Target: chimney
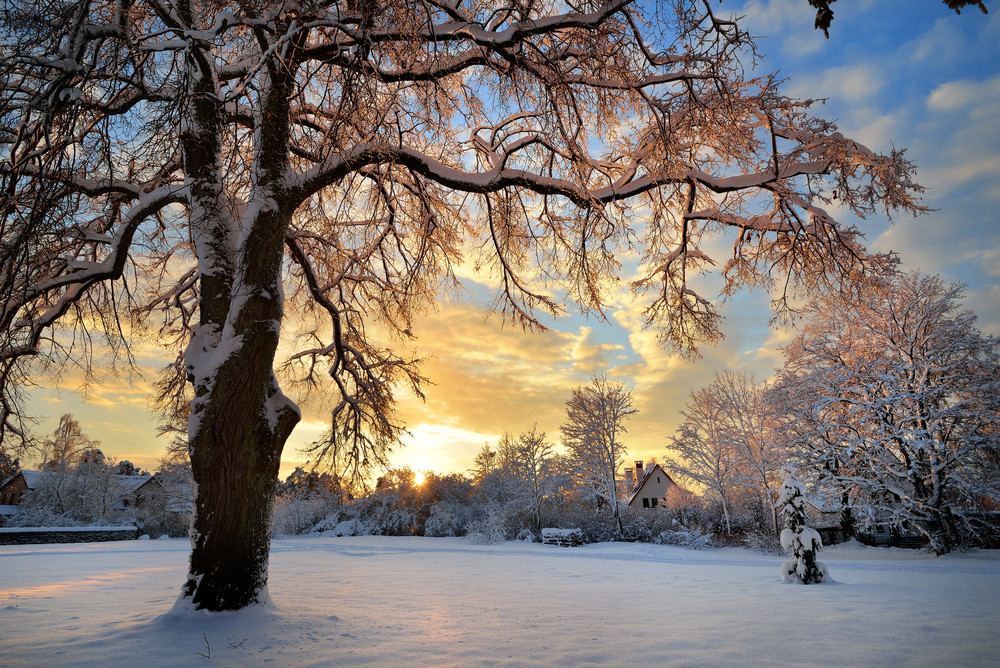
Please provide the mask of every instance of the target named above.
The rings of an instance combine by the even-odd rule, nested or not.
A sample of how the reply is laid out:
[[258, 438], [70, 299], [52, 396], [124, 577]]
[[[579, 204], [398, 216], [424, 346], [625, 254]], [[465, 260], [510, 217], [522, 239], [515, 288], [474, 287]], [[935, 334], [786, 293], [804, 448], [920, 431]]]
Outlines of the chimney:
[[641, 460], [635, 460], [636, 478], [636, 485], [642, 480], [644, 472], [643, 470], [644, 462]]
[[631, 467], [627, 467], [624, 469], [625, 473], [625, 480], [628, 493], [629, 492], [633, 491], [636, 485], [636, 481], [634, 475], [634, 471]]

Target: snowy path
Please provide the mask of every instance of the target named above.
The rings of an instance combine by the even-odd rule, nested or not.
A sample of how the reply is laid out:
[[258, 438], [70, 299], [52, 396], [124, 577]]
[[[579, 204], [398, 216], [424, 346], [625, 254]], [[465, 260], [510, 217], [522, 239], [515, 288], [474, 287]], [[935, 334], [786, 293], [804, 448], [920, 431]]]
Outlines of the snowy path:
[[935, 558], [923, 553], [836, 547], [821, 553], [837, 583], [810, 587], [777, 584], [781, 558], [735, 549], [693, 551], [663, 546], [612, 543], [566, 548], [517, 543], [478, 546], [456, 539], [363, 537], [278, 539], [274, 545], [270, 580], [275, 609], [211, 616], [199, 614], [167, 615], [184, 577], [188, 546], [183, 540], [93, 544], [0, 547], [0, 665], [242, 666], [357, 665], [388, 666], [624, 665], [731, 666], [1000, 666], [1000, 552], [989, 551]]

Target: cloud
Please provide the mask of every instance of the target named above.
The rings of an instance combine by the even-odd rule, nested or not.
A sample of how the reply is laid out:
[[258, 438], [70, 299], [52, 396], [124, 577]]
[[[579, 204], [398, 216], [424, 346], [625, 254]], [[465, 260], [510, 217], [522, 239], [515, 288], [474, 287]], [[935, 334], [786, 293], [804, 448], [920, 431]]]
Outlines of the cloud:
[[886, 86], [885, 71], [871, 64], [864, 62], [825, 69], [817, 75], [804, 79], [794, 80], [788, 89], [789, 95], [805, 98], [825, 97], [852, 104], [863, 102], [870, 104], [882, 93]]
[[1000, 95], [1000, 75], [984, 81], [977, 81], [966, 79], [946, 82], [937, 86], [931, 93], [927, 100], [927, 106], [933, 112], [950, 112], [958, 110], [975, 108], [983, 104], [993, 104]]
[[966, 294], [965, 305], [975, 311], [978, 317], [977, 326], [980, 330], [990, 335], [1000, 337], [1000, 284], [995, 283], [975, 290], [968, 290]]
[[762, 41], [761, 45], [765, 52], [776, 48], [788, 55], [803, 56], [817, 53], [823, 50], [826, 46], [822, 33], [814, 30], [815, 12], [805, 0], [750, 0], [737, 10], [738, 14], [746, 16], [745, 25], [753, 35], [773, 38]]

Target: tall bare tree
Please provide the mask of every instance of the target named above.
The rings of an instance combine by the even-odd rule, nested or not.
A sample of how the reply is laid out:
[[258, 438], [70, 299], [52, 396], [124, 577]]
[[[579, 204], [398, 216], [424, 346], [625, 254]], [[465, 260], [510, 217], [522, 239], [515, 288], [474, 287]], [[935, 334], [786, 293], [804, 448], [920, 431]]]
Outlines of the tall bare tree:
[[702, 486], [706, 489], [707, 494], [718, 499], [722, 508], [727, 534], [732, 534], [731, 510], [733, 493], [739, 478], [739, 455], [724, 430], [724, 417], [719, 403], [715, 401], [712, 386], [694, 390], [681, 413], [683, 421], [671, 437], [665, 464], [680, 480]]
[[512, 463], [521, 487], [523, 495], [532, 514], [533, 527], [536, 532], [541, 532], [541, 515], [542, 503], [549, 489], [548, 481], [551, 476], [550, 461], [553, 454], [553, 446], [548, 443], [544, 432], [539, 432], [535, 424], [531, 430], [520, 434], [516, 443], [516, 458]]
[[[393, 336], [410, 337], [412, 313], [430, 301], [466, 246], [500, 282], [496, 308], [512, 321], [541, 328], [537, 314], [558, 312], [564, 296], [591, 311], [602, 311], [618, 268], [618, 252], [642, 244], [645, 277], [633, 287], [650, 297], [647, 317], [667, 343], [688, 351], [719, 336], [717, 311], [688, 281], [715, 262], [701, 249], [703, 239], [725, 229], [735, 236], [723, 273], [729, 293], [746, 284], [796, 285], [810, 290], [857, 279], [887, 260], [867, 254], [855, 229], [838, 224], [824, 208], [831, 201], [865, 217], [883, 207], [918, 210], [910, 165], [899, 152], [879, 156], [809, 114], [810, 104], [782, 96], [776, 77], [747, 77], [741, 58], [755, 55], [752, 41], [736, 22], [719, 17], [708, 0], [553, 2], [318, 0], [253, 3], [219, 0], [10, 0], [2, 13], [0, 128], [0, 421], [5, 439], [25, 436], [19, 393], [43, 366], [77, 362], [93, 372], [94, 351], [129, 361], [131, 341], [147, 332], [173, 345], [178, 357], [160, 385], [167, 407], [186, 417], [197, 494], [192, 556], [183, 600], [202, 610], [236, 609], [265, 600], [273, 496], [282, 448], [301, 415], [278, 381], [302, 394], [332, 390], [331, 431], [314, 454], [360, 472], [380, 464], [402, 427], [393, 410], [393, 388], [402, 383], [419, 392], [421, 377], [413, 362], [393, 354]], [[278, 358], [279, 337], [295, 351]]]
[[597, 499], [607, 503], [618, 526], [619, 534], [623, 529], [620, 513], [622, 489], [618, 478], [627, 450], [620, 437], [627, 432], [626, 422], [637, 411], [633, 406], [631, 391], [621, 382], [608, 380], [602, 376], [595, 376], [589, 385], [575, 388], [566, 406], [566, 420], [560, 428], [564, 445], [576, 469], [574, 474], [581, 484], [591, 490]]
[[63, 414], [51, 436], [41, 441], [38, 456], [38, 463], [41, 468], [64, 468], [71, 464], [76, 464], [78, 459], [87, 451], [99, 448], [100, 442], [89, 438], [83, 431], [78, 421], [70, 414]]
[[722, 424], [721, 429], [724, 438], [737, 456], [739, 484], [754, 493], [767, 513], [775, 536], [779, 533], [778, 512], [776, 504], [778, 489], [781, 483], [780, 470], [787, 460], [786, 451], [774, 433], [772, 412], [766, 404], [766, 386], [755, 381], [753, 377], [741, 372], [726, 371], [717, 375], [710, 386], [712, 398], [718, 409]]

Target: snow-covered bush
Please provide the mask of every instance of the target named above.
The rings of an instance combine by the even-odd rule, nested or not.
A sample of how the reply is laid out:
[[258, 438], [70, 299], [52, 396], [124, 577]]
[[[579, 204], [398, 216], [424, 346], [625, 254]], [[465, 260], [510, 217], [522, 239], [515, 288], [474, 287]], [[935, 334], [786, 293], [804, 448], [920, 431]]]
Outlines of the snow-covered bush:
[[794, 469], [787, 468], [783, 470], [785, 480], [780, 489], [778, 502], [786, 526], [781, 533], [781, 545], [792, 552], [792, 558], [784, 563], [781, 568], [782, 582], [807, 584], [824, 582], [828, 577], [827, 569], [824, 564], [816, 561], [816, 552], [823, 546], [818, 532], [806, 525], [806, 516], [802, 484], [795, 476]]
[[325, 498], [297, 498], [286, 495], [281, 495], [275, 498], [274, 519], [274, 534], [279, 535], [295, 535], [311, 532], [318, 522], [328, 517], [332, 511], [340, 504]]
[[424, 535], [436, 537], [461, 536], [465, 535], [467, 531], [467, 526], [472, 513], [469, 505], [454, 501], [444, 501], [434, 504], [430, 509], [430, 514], [424, 525]]
[[279, 487], [275, 500], [273, 524], [274, 533], [278, 535], [292, 535], [312, 532], [319, 522], [339, 512], [342, 506], [342, 491], [338, 479], [330, 474], [296, 468]]
[[316, 524], [313, 528], [313, 532], [340, 537], [343, 536], [353, 536], [370, 535], [373, 533], [367, 525], [357, 517], [346, 514], [337, 513], [327, 517]]
[[712, 534], [707, 534], [696, 528], [688, 530], [688, 529], [681, 528], [676, 530], [668, 530], [662, 532], [654, 538], [652, 542], [663, 545], [671, 545], [683, 547], [691, 549], [702, 549], [714, 546]]
[[770, 529], [763, 529], [755, 528], [742, 533], [738, 538], [738, 544], [753, 551], [768, 554], [781, 554], [782, 548], [779, 540]]
[[507, 510], [501, 504], [492, 503], [482, 506], [482, 515], [469, 522], [466, 528], [466, 539], [470, 542], [478, 544], [497, 543], [508, 540], [511, 536], [507, 521]]

